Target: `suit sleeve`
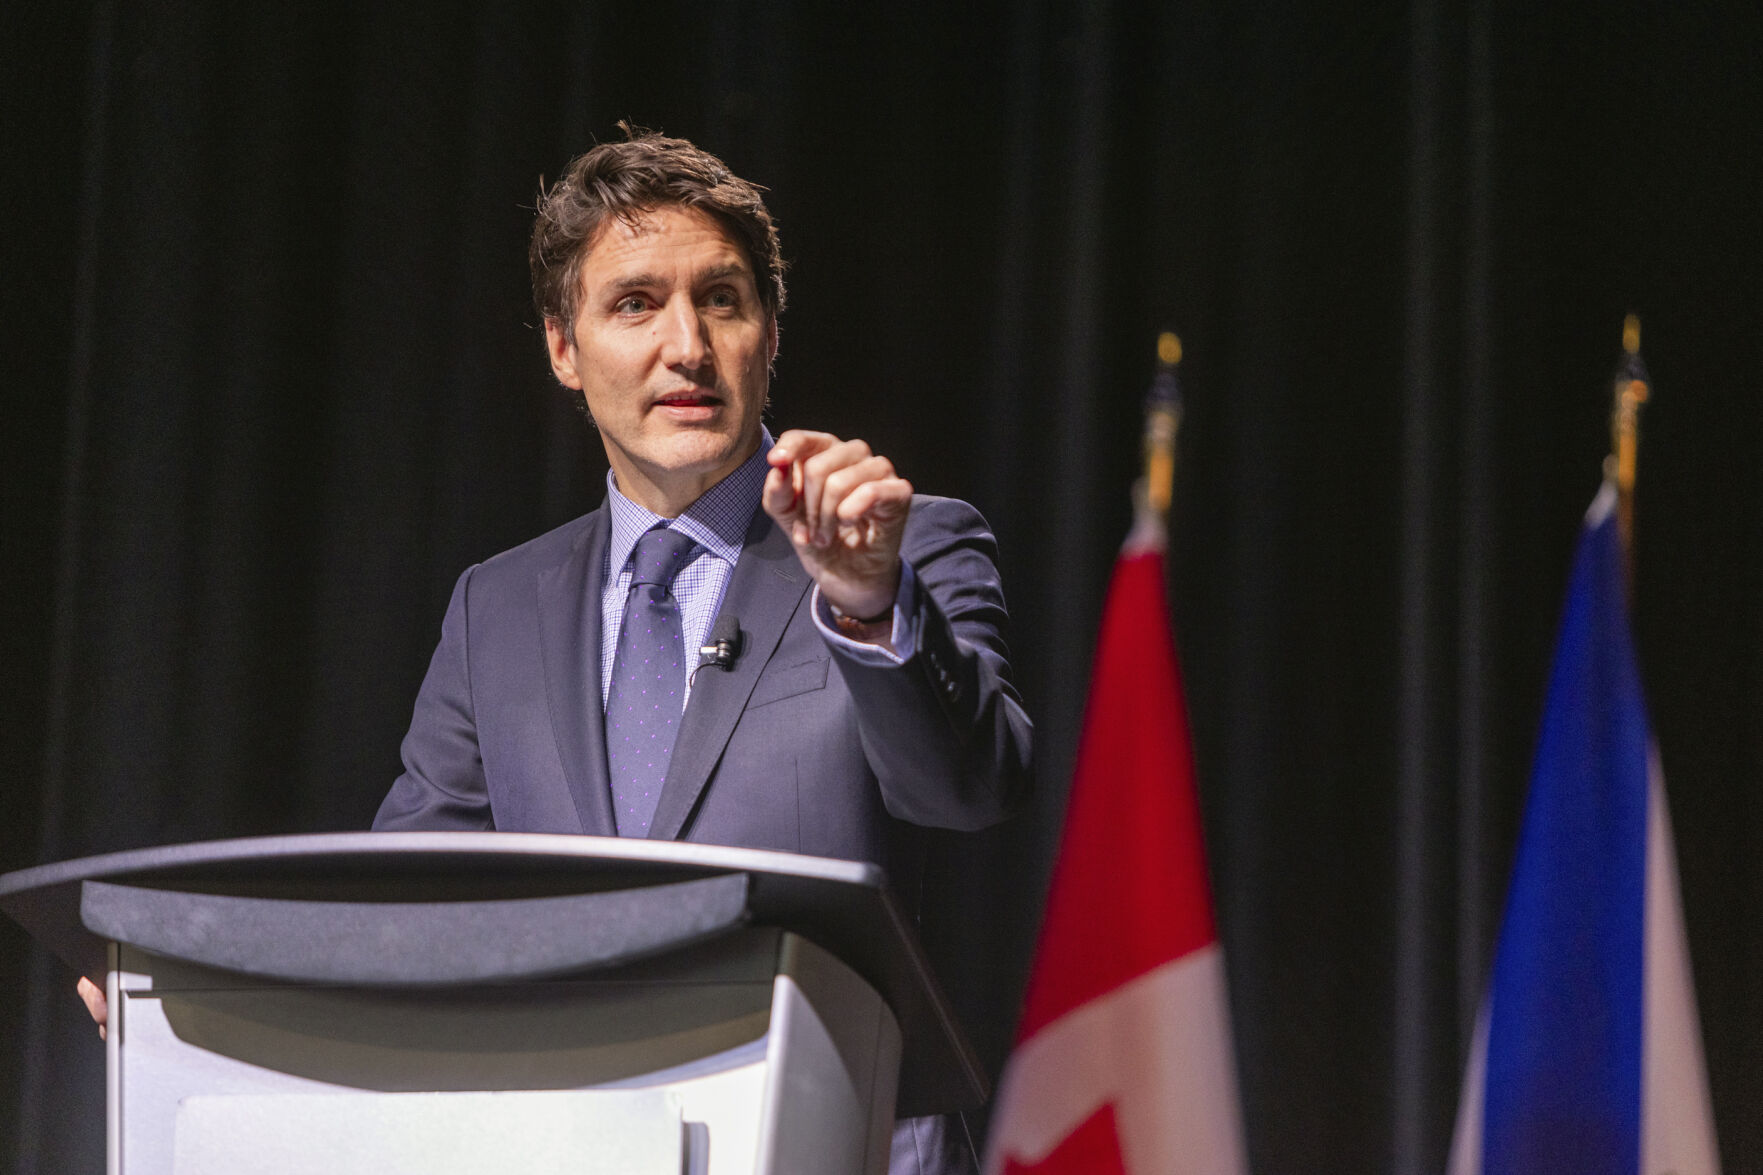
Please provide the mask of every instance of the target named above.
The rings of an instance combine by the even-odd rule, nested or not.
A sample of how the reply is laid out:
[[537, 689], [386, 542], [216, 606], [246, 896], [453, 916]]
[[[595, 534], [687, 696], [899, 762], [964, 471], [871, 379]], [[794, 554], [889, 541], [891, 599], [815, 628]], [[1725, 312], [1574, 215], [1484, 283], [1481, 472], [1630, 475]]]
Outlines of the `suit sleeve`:
[[373, 823], [374, 830], [488, 830], [494, 827], [478, 741], [471, 686], [468, 605], [474, 567], [460, 575], [443, 619], [441, 637], [415, 703], [411, 725], [400, 748], [404, 769], [382, 803]]
[[1032, 726], [1010, 681], [1004, 635], [1008, 620], [996, 565], [996, 542], [982, 517], [970, 505], [953, 499], [919, 498], [914, 501], [901, 551], [918, 580], [915, 646], [903, 664], [887, 666], [860, 661], [834, 647], [834, 660], [853, 698], [865, 756], [877, 776], [886, 808], [896, 818], [924, 826], [974, 831], [1001, 821], [1026, 800], [1029, 791]]

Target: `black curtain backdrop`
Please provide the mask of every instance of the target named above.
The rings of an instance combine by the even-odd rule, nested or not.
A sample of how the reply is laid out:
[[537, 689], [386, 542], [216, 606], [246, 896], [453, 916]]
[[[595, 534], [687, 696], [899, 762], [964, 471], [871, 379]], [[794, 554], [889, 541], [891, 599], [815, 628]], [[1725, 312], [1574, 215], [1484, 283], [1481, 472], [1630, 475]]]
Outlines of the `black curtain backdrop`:
[[[1127, 511], [1155, 331], [1182, 332], [1188, 393], [1171, 561], [1254, 1165], [1260, 1173], [1441, 1171], [1470, 1027], [1499, 917], [1572, 540], [1597, 484], [1622, 314], [1639, 311], [1657, 392], [1643, 419], [1635, 610], [1643, 667], [1670, 790], [1718, 1123], [1728, 1172], [1763, 1165], [1763, 509], [1757, 483], [1763, 339], [1763, 85], [1755, 5], [1489, 0], [996, 3], [949, 5], [441, 3], [419, 6], [69, 0], [0, 11], [5, 227], [4, 638], [0, 869], [193, 838], [364, 828], [386, 786], [451, 583], [462, 567], [592, 507], [605, 470], [597, 441], [550, 381], [527, 299], [523, 241], [537, 184], [624, 118], [698, 140], [771, 189], [793, 269], [771, 420], [867, 437], [922, 488], [972, 499], [997, 527], [1015, 622], [1015, 665], [1039, 728], [1040, 805], [1012, 829], [941, 844], [926, 935], [987, 1056], [1006, 1052], [1076, 740], [1101, 595]], [[102, 1052], [65, 970], [0, 926], [0, 1170], [33, 1175], [101, 1170]]]

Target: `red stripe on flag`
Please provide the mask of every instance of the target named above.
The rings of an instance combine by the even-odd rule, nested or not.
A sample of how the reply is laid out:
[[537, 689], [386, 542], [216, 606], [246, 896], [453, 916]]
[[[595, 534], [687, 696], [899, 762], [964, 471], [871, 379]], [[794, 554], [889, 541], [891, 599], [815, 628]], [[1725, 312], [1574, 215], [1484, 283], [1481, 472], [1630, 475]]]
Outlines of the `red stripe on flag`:
[[1014, 1159], [1005, 1159], [1004, 1175], [1127, 1175], [1124, 1159], [1120, 1149], [1113, 1106], [1106, 1103], [1078, 1127], [1043, 1160], [1030, 1166]]
[[1132, 979], [1215, 940], [1184, 698], [1167, 611], [1161, 554], [1145, 553], [1121, 556], [1105, 604], [1087, 710], [1064, 829], [1019, 1037], [1024, 1040], [1066, 1013]]

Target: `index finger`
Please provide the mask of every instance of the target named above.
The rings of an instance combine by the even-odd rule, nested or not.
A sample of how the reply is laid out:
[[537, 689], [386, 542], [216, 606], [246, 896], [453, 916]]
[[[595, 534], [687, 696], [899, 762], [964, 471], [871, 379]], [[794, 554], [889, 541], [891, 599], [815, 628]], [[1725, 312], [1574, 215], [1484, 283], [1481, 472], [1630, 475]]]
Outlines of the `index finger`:
[[777, 437], [767, 457], [768, 462], [775, 467], [803, 460], [840, 443], [840, 438], [828, 433], [801, 429], [789, 429]]
[[800, 508], [800, 488], [791, 475], [800, 473], [800, 467], [781, 464], [768, 471], [762, 486], [761, 503], [767, 513], [781, 523], [788, 521]]
[[804, 480], [803, 462], [817, 454], [841, 443], [839, 438], [831, 434], [814, 430], [790, 429], [781, 434], [775, 441], [766, 458], [775, 473], [782, 474], [782, 484], [775, 488], [772, 476], [768, 475], [762, 498], [766, 511], [781, 522], [793, 511], [801, 511]]

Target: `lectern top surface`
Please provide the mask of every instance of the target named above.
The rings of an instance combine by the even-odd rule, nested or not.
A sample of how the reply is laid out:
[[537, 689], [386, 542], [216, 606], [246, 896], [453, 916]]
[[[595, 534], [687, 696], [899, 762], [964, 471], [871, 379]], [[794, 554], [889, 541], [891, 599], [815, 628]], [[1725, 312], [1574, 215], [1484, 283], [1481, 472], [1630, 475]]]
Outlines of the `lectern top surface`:
[[849, 884], [880, 890], [886, 886], [883, 871], [873, 864], [775, 851], [675, 842], [560, 834], [485, 832], [341, 832], [219, 840], [130, 850], [50, 864], [0, 875], [0, 907], [8, 896], [86, 879], [199, 877], [206, 880], [246, 880], [280, 876], [311, 880], [394, 873], [423, 874], [449, 866], [468, 867], [481, 879], [597, 875], [649, 878], [659, 875], [693, 876], [736, 871]]

